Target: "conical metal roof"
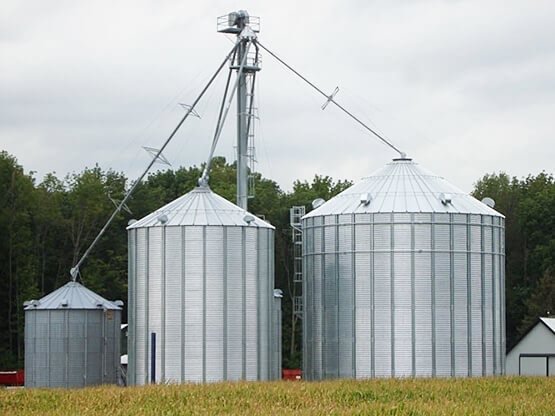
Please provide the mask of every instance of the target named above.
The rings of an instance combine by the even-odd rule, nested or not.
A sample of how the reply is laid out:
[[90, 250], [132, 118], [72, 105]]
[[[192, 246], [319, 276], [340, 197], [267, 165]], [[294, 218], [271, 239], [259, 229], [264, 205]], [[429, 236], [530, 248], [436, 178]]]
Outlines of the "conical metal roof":
[[34, 300], [25, 302], [25, 310], [41, 310], [64, 309], [98, 309], [119, 310], [123, 309], [117, 304], [108, 300], [93, 292], [77, 282], [71, 281], [70, 282], [44, 297], [39, 300]]
[[499, 213], [451, 184], [442, 177], [434, 174], [421, 167], [410, 159], [403, 158], [394, 160], [381, 169], [352, 186], [309, 213], [304, 218], [336, 214], [359, 213], [451, 213], [480, 214], [504, 217]]
[[195, 226], [210, 225], [233, 226], [246, 226], [268, 228], [275, 229], [272, 225], [230, 202], [216, 194], [207, 187], [200, 186], [194, 189], [190, 192], [180, 197], [127, 227], [128, 229], [159, 226]]

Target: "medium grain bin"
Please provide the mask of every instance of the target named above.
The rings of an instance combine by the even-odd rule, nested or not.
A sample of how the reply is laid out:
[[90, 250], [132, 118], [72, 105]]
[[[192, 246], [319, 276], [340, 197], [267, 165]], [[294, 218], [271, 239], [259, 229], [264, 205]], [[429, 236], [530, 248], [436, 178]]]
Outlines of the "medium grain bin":
[[76, 282], [70, 282], [41, 299], [25, 302], [25, 387], [81, 387], [117, 383], [120, 360], [120, 343], [121, 301], [110, 302]]
[[[229, 380], [268, 380], [275, 374], [271, 364], [278, 362], [272, 355], [274, 288], [274, 227], [214, 193], [207, 187], [198, 187], [128, 227], [129, 247], [129, 287], [128, 380], [130, 384], [145, 384], [153, 379], [157, 382], [207, 382]], [[155, 345], [151, 342], [155, 333]]]
[[505, 338], [504, 259], [504, 217], [493, 209], [463, 192], [440, 177], [428, 172], [410, 159], [394, 160], [376, 173], [354, 185], [303, 217], [304, 307], [304, 376], [310, 379], [390, 377], [434, 377], [499, 375], [504, 373]]

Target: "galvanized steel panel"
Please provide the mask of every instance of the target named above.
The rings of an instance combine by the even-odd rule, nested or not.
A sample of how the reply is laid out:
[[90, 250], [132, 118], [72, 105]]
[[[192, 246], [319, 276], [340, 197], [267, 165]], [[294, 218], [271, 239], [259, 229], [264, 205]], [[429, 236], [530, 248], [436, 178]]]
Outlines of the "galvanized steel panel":
[[243, 319], [243, 243], [242, 229], [238, 228], [230, 228], [226, 229], [227, 233], [227, 268], [226, 272], [227, 278], [227, 320], [226, 324], [227, 344], [227, 380], [240, 380], [243, 376], [243, 336], [244, 332]]
[[412, 316], [410, 308], [398, 308], [396, 307], [394, 311], [394, 351], [393, 355], [394, 361], [394, 376], [399, 377], [408, 377], [412, 376], [412, 371], [413, 367], [412, 362]]
[[[128, 320], [127, 345], [136, 345], [136, 340], [136, 285], [137, 247], [136, 239], [137, 230], [130, 230], [128, 233]], [[135, 375], [136, 377], [136, 359], [135, 355], [136, 349], [131, 349], [127, 348], [128, 355], [127, 376], [127, 383], [131, 385], [136, 384]]]
[[339, 367], [338, 369], [339, 377], [353, 377], [353, 339], [354, 335], [353, 296], [354, 295], [352, 254], [338, 254], [339, 272], [336, 290], [338, 294], [338, 317], [339, 357]]
[[432, 244], [432, 228], [430, 223], [418, 223], [413, 225], [414, 245], [414, 250], [420, 252], [424, 250], [428, 251], [431, 250]]
[[[375, 252], [373, 261], [374, 269], [373, 277], [374, 281], [373, 301], [374, 307], [374, 333], [375, 377], [388, 377], [392, 376], [391, 370], [392, 354], [391, 355], [392, 341], [391, 289], [391, 253], [387, 252]], [[383, 240], [389, 241], [388, 237], [390, 228], [389, 226], [375, 225], [375, 230], [383, 230], [377, 234], [381, 236], [381, 243], [375, 245], [376, 249], [383, 246]]]
[[[157, 344], [156, 348], [159, 349], [163, 337], [162, 326], [162, 308], [159, 307], [162, 305], [162, 287], [164, 276], [161, 278], [155, 278], [161, 269], [163, 264], [162, 259], [164, 253], [162, 239], [162, 228], [149, 228], [148, 239], [149, 243], [148, 248], [148, 311], [148, 323], [149, 333], [157, 333]], [[156, 368], [159, 369], [156, 373], [156, 382], [162, 381], [162, 371], [159, 370], [162, 368], [161, 356], [157, 353], [156, 358]], [[153, 349], [152, 344], [149, 349]]]
[[[394, 368], [394, 376], [412, 376], [412, 290], [411, 257], [411, 253], [401, 253], [393, 252], [393, 305], [394, 309], [393, 316]], [[408, 236], [403, 233], [395, 236], [409, 241], [408, 247], [410, 248], [410, 228], [408, 228]], [[395, 238], [393, 246], [397, 246], [397, 241]]]
[[222, 227], [206, 227], [205, 232], [205, 263], [203, 299], [204, 304], [203, 306], [205, 323], [203, 336], [205, 339], [205, 355], [204, 360], [205, 372], [204, 377], [206, 382], [219, 381], [224, 379], [224, 300], [224, 252], [223, 248], [224, 230]]
[[469, 376], [468, 349], [469, 332], [468, 317], [468, 287], [467, 280], [468, 276], [467, 269], [467, 255], [462, 253], [453, 253], [453, 263], [454, 285], [453, 289], [454, 311], [453, 313], [454, 355], [455, 376]]
[[255, 228], [244, 228], [245, 248], [245, 263], [246, 267], [245, 274], [245, 303], [244, 307], [245, 311], [244, 317], [245, 333], [245, 376], [247, 380], [258, 380], [258, 374], [258, 297], [257, 242], [257, 232]]
[[130, 293], [130, 299], [133, 299], [135, 306], [135, 316], [134, 325], [131, 321], [132, 328], [135, 328], [135, 342], [128, 341], [128, 350], [130, 356], [135, 358], [134, 362], [130, 362], [129, 370], [133, 369], [131, 363], [135, 366], [135, 382], [139, 384], [144, 384], [148, 382], [148, 370], [149, 366], [148, 345], [149, 340], [147, 318], [148, 309], [147, 305], [148, 295], [148, 279], [147, 275], [148, 259], [147, 251], [148, 247], [148, 236], [147, 229], [136, 229], [136, 251], [137, 255], [136, 262], [135, 287], [135, 292]]
[[374, 227], [373, 241], [374, 245], [374, 251], [391, 251], [391, 226], [384, 224], [375, 224]]
[[[436, 253], [434, 259], [435, 265], [434, 272], [435, 294], [434, 292], [435, 310], [434, 318], [435, 322], [435, 337], [436, 353], [435, 357], [436, 373], [437, 376], [452, 376], [452, 362], [451, 345], [452, 341], [451, 332], [451, 302], [450, 298], [451, 290], [450, 275], [451, 271], [449, 253]], [[436, 237], [444, 234], [442, 227], [440, 231], [435, 233]], [[438, 247], [436, 239], [436, 248]]]
[[171, 382], [179, 382], [182, 378], [182, 367], [175, 363], [180, 363], [182, 355], [183, 331], [183, 317], [182, 308], [175, 307], [178, 305], [183, 305], [184, 297], [184, 279], [182, 279], [183, 271], [183, 256], [181, 255], [183, 248], [183, 243], [182, 228], [178, 227], [166, 227], [165, 232], [165, 255], [164, 253], [165, 273], [164, 302], [162, 305], [166, 318], [164, 324], [164, 372], [165, 380]]
[[407, 251], [411, 250], [411, 246], [412, 242], [411, 237], [411, 224], [403, 224], [405, 223], [399, 224], [395, 223], [393, 227], [393, 250], [398, 251], [402, 250]]
[[494, 333], [494, 341], [496, 350], [495, 353], [496, 358], [495, 361], [495, 374], [503, 374], [502, 370], [505, 353], [502, 330], [503, 322], [503, 309], [501, 305], [502, 301], [503, 288], [501, 282], [501, 273], [504, 262], [500, 255], [493, 255], [493, 261], [496, 266], [494, 270], [493, 279], [494, 301], [493, 309], [494, 323], [495, 328]]
[[357, 253], [362, 251], [367, 252], [373, 249], [372, 243], [373, 239], [372, 240], [373, 229], [371, 225], [366, 223], [360, 224], [357, 223], [355, 231], [356, 235], [354, 243], [355, 245], [355, 250]]
[[[258, 300], [258, 320], [257, 324], [258, 340], [258, 357], [259, 371], [258, 378], [261, 380], [267, 380], [272, 379], [276, 376], [271, 375], [272, 369], [273, 361], [278, 361], [271, 344], [273, 337], [273, 327], [266, 324], [268, 322], [272, 322], [272, 310], [274, 306], [273, 287], [270, 286], [270, 282], [268, 277], [270, 274], [270, 265], [268, 249], [269, 247], [269, 235], [268, 231], [263, 231], [258, 233], [257, 244], [257, 251], [258, 255], [257, 262], [257, 273], [260, 277], [258, 281], [257, 302]], [[271, 300], [268, 300], [268, 296], [271, 296]]]
[[[323, 335], [323, 313], [324, 309], [323, 296], [323, 255], [313, 255], [314, 260], [313, 299], [312, 317], [309, 315], [305, 315], [304, 319], [307, 320], [307, 327], [309, 334], [312, 334], [313, 344], [313, 353], [314, 365], [311, 373], [315, 379], [320, 379], [323, 374]], [[316, 232], [315, 237], [319, 234]]]
[[[26, 353], [31, 355], [25, 365], [26, 379], [24, 384], [28, 387], [79, 387], [103, 384], [115, 384], [117, 380], [117, 369], [119, 365], [119, 328], [121, 320], [121, 310], [85, 309], [38, 309], [25, 311], [26, 326], [25, 337]], [[117, 333], [112, 330], [115, 323], [118, 328]]]
[[487, 374], [493, 374], [494, 349], [493, 344], [493, 305], [492, 280], [492, 259], [491, 255], [483, 254], [484, 290], [483, 297], [484, 295], [485, 313], [483, 318], [485, 345], [485, 366]]
[[414, 318], [415, 324], [414, 332], [415, 336], [414, 342], [415, 356], [415, 376], [426, 377], [432, 376], [433, 361], [432, 350], [432, 323], [433, 319], [432, 304], [431, 253], [424, 253], [418, 252], [414, 254], [415, 282], [414, 281], [415, 298], [415, 314]]
[[483, 345], [482, 332], [483, 313], [482, 306], [482, 286], [481, 263], [481, 255], [472, 253], [470, 256], [471, 278], [471, 298], [470, 302], [471, 306], [471, 322], [470, 326], [471, 338], [472, 361], [471, 376], [481, 376], [486, 373], [483, 366], [482, 343]]

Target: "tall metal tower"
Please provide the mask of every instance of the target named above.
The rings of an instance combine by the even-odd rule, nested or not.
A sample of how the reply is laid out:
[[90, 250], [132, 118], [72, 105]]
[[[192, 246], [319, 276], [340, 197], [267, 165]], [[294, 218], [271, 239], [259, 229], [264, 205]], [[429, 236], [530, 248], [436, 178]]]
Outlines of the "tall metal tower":
[[[261, 25], [258, 17], [250, 16], [244, 9], [218, 18], [217, 23], [217, 29], [219, 33], [236, 34], [238, 46], [237, 51], [231, 62], [231, 68], [237, 70], [239, 79], [237, 90], [237, 205], [246, 210], [248, 206], [249, 188], [249, 161], [254, 160], [253, 143], [249, 144], [249, 139], [253, 136], [248, 132], [253, 129], [254, 117], [254, 90], [255, 74], [260, 70], [259, 61], [258, 45], [254, 41]], [[249, 51], [248, 45], [251, 41], [254, 45], [255, 51]], [[243, 71], [239, 70], [244, 59]]]

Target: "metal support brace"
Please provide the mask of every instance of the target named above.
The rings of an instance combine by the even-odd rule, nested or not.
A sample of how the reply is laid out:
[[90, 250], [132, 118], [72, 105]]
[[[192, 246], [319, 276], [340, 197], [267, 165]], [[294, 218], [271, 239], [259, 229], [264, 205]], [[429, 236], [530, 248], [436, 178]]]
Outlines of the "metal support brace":
[[329, 103], [333, 101], [335, 96], [339, 91], [339, 87], [336, 87], [330, 96], [328, 96], [326, 102], [322, 105], [321, 109], [323, 110], [327, 107]]
[[200, 119], [201, 118], [199, 114], [191, 107], [193, 106], [183, 103], [179, 103], [180, 106], [191, 113], [189, 114]]

